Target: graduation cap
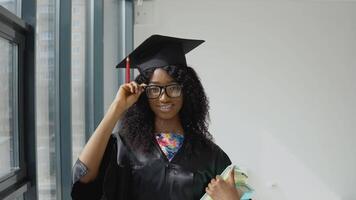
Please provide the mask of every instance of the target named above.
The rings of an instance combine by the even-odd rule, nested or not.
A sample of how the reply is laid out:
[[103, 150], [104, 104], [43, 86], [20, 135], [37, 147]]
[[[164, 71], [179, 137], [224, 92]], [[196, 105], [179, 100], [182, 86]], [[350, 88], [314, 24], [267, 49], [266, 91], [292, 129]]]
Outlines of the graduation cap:
[[200, 40], [180, 38], [166, 36], [160, 35], [153, 35], [148, 38], [135, 49], [124, 59], [115, 67], [118, 68], [126, 68], [126, 82], [130, 82], [130, 68], [138, 68], [141, 74], [146, 69], [163, 67], [170, 65], [174, 65], [182, 67], [186, 67], [187, 65], [185, 55], [186, 54], [204, 42], [204, 40]]

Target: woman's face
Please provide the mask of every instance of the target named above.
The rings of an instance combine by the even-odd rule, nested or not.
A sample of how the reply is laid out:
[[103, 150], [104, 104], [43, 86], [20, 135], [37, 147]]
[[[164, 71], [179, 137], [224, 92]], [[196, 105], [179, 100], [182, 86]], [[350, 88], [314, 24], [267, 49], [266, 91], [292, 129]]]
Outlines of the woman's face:
[[[161, 95], [157, 98], [151, 99], [149, 97], [149, 104], [151, 109], [155, 114], [156, 117], [162, 119], [172, 119], [176, 117], [178, 117], [179, 112], [182, 107], [183, 103], [183, 92], [181, 92], [181, 95], [177, 97], [171, 97], [167, 96], [166, 91], [162, 91]], [[154, 71], [149, 84], [150, 85], [164, 86], [178, 84], [164, 69], [158, 68]]]

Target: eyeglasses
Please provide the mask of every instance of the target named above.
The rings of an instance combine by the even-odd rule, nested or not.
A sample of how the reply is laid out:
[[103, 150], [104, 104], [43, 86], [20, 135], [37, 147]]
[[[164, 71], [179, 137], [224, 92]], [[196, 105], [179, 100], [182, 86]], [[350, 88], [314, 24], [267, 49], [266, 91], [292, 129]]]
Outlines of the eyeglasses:
[[172, 84], [164, 86], [154, 85], [149, 85], [145, 87], [146, 94], [149, 99], [152, 99], [159, 98], [163, 92], [164, 89], [164, 91], [168, 97], [173, 98], [175, 98], [181, 96], [182, 88], [182, 86], [178, 84]]

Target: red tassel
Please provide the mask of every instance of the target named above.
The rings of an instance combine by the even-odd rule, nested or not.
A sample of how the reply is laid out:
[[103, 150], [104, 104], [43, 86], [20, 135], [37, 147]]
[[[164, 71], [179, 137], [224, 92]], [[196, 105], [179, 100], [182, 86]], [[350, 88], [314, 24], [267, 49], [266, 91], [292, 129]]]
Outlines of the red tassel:
[[129, 83], [130, 81], [130, 66], [129, 57], [127, 57], [126, 60], [126, 83]]

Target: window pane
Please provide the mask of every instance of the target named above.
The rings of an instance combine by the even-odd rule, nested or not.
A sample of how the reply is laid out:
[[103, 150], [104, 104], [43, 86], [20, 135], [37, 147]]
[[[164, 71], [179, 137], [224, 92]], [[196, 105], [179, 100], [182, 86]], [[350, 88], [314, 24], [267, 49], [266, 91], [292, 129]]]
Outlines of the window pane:
[[0, 97], [1, 95], [0, 102], [0, 158], [1, 162], [0, 167], [0, 178], [7, 174], [17, 169], [18, 169], [19, 158], [18, 153], [19, 153], [18, 146], [18, 140], [17, 133], [15, 128], [16, 124], [16, 111], [14, 106], [15, 98], [16, 84], [14, 86], [14, 82], [16, 74], [14, 72], [17, 67], [17, 45], [16, 45], [5, 39], [0, 37]]
[[56, 199], [56, 176], [57, 172], [56, 163], [56, 158], [55, 143], [56, 139], [55, 134], [55, 121], [56, 117], [55, 110], [55, 94], [56, 89], [55, 74], [55, 37], [56, 25], [55, 0], [37, 0], [37, 10], [36, 45], [36, 125], [37, 169], [38, 199], [45, 200]]
[[0, 5], [17, 15], [17, 16], [21, 17], [21, 0], [0, 0]]
[[87, 0], [73, 0], [72, 3], [72, 147], [73, 151], [72, 154], [73, 164], [76, 160], [85, 143], [85, 70], [86, 28], [86, 8]]

